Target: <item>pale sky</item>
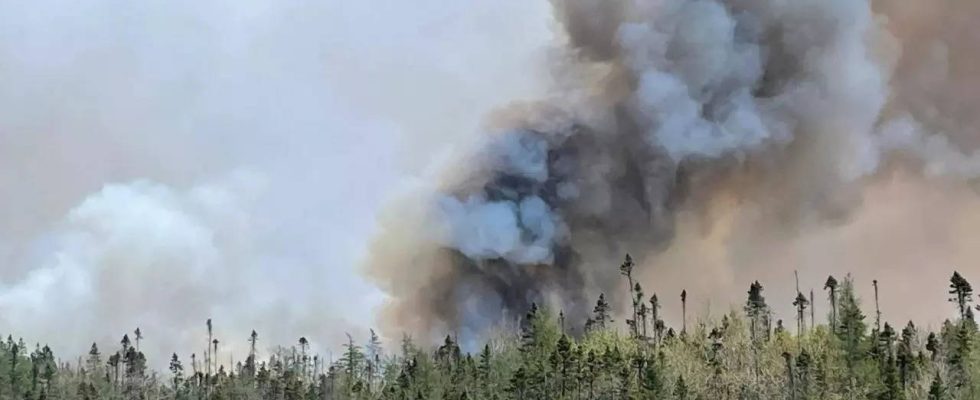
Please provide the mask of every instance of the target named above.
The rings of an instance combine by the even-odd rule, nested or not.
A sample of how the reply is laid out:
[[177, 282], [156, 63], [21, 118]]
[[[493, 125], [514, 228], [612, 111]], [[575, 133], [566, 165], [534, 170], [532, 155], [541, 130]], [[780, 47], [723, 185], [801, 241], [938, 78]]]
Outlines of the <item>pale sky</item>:
[[501, 104], [542, 95], [548, 79], [544, 66], [553, 27], [546, 0], [397, 1], [281, 0], [35, 0], [0, 0], [0, 333], [53, 344], [64, 358], [84, 353], [93, 339], [113, 348], [123, 334], [141, 326], [151, 359], [175, 351], [186, 357], [203, 341], [205, 319], [213, 316], [218, 335], [227, 346], [242, 348], [253, 327], [267, 345], [292, 343], [301, 335], [324, 347], [342, 343], [344, 330], [363, 335], [382, 296], [356, 270], [375, 228], [375, 215], [452, 151], [474, 137], [484, 114]]

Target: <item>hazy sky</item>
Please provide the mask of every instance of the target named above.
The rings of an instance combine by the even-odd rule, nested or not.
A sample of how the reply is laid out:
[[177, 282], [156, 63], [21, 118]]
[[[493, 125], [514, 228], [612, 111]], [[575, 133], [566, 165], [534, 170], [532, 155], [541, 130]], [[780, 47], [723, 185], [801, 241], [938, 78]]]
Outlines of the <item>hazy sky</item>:
[[341, 343], [344, 330], [363, 334], [382, 295], [359, 277], [356, 267], [373, 232], [377, 211], [455, 146], [464, 146], [488, 109], [514, 99], [532, 98], [543, 92], [545, 47], [552, 36], [548, 3], [522, 0], [420, 1], [254, 0], [145, 0], [0, 0], [0, 332], [51, 343], [66, 356], [82, 353], [93, 339], [107, 346], [140, 325], [152, 358], [174, 351], [199, 351], [206, 318], [211, 317], [224, 344], [242, 349], [253, 327], [267, 345], [293, 342], [303, 334], [316, 344]]

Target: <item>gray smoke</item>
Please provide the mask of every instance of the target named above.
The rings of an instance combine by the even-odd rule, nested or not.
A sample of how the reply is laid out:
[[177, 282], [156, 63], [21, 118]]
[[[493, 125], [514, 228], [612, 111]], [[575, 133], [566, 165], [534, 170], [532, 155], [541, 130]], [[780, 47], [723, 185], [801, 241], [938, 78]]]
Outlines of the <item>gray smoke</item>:
[[[980, 170], [980, 152], [967, 150], [980, 144], [961, 126], [950, 132], [935, 127], [962, 120], [939, 107], [963, 96], [936, 87], [972, 78], [965, 72], [911, 73], [936, 68], [925, 59], [901, 54], [906, 38], [917, 48], [924, 37], [902, 33], [899, 15], [917, 18], [898, 2], [837, 0], [772, 1], [766, 0], [616, 0], [612, 1], [552, 0], [554, 14], [563, 31], [553, 58], [554, 94], [535, 104], [510, 107], [488, 119], [486, 139], [466, 157], [449, 166], [442, 185], [398, 206], [398, 218], [386, 222], [367, 269], [392, 297], [386, 316], [397, 328], [428, 332], [450, 329], [473, 333], [522, 314], [531, 302], [545, 303], [581, 321], [600, 292], [618, 297], [625, 290], [617, 266], [627, 251], [640, 259], [639, 275], [658, 284], [685, 274], [689, 281], [728, 279], [750, 271], [743, 263], [769, 251], [756, 243], [779, 244], [779, 237], [804, 237], [814, 231], [858, 221], [864, 194], [897, 168], [925, 178], [972, 179]], [[650, 275], [648, 271], [702, 251], [690, 244], [701, 241], [705, 252], [721, 245], [723, 270], [706, 273], [696, 265], [675, 266], [691, 269]], [[749, 220], [748, 209], [754, 224], [719, 240], [709, 233], [718, 215], [735, 215], [734, 221]], [[942, 40], [957, 41], [954, 35], [933, 33], [933, 62], [952, 63], [956, 56]], [[954, 2], [922, 24], [933, 28], [973, 5]], [[677, 240], [678, 230], [701, 224], [705, 233]], [[935, 102], [923, 102], [915, 88], [925, 86]]]

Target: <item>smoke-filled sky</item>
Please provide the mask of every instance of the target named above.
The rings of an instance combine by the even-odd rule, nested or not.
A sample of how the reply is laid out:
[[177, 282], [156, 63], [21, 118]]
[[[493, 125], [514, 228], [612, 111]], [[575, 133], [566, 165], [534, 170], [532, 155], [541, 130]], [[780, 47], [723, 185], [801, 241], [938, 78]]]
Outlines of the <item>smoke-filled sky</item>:
[[[973, 278], [979, 269], [976, 179], [980, 176], [980, 137], [977, 130], [980, 2], [950, 1], [928, 5], [898, 0], [607, 0], [551, 0], [557, 26], [548, 95], [533, 103], [508, 103], [487, 118], [487, 135], [431, 189], [404, 203], [374, 241], [367, 269], [390, 297], [383, 318], [394, 327], [436, 334], [450, 328], [471, 337], [501, 321], [519, 317], [534, 301], [563, 309], [578, 328], [602, 292], [621, 310], [627, 308], [626, 284], [617, 267], [627, 251], [638, 260], [634, 275], [648, 292], [659, 291], [669, 323], [678, 324], [678, 294], [685, 288], [699, 315], [721, 313], [738, 306], [752, 280], [760, 279], [779, 318], [789, 316], [799, 270], [801, 292], [820, 291], [828, 274], [853, 274], [861, 295], [871, 300], [871, 281], [879, 279], [883, 312], [897, 325], [912, 317], [922, 324], [936, 324], [949, 309], [943, 289], [954, 268]], [[822, 316], [828, 307], [822, 299], [817, 305]]]
[[139, 326], [151, 358], [201, 351], [209, 316], [225, 349], [243, 349], [253, 328], [266, 346], [291, 343], [304, 335], [322, 350], [377, 324], [385, 335], [480, 331], [537, 300], [562, 308], [580, 320], [600, 291], [624, 305], [617, 265], [627, 250], [637, 257], [636, 279], [663, 299], [669, 323], [677, 323], [677, 294], [686, 287], [693, 310], [717, 313], [742, 300], [750, 282], [759, 278], [778, 314], [788, 317], [796, 269], [804, 291], [820, 288], [827, 274], [853, 274], [867, 299], [872, 278], [881, 280], [883, 312], [894, 321], [915, 318], [934, 324], [945, 306], [944, 283], [954, 268], [980, 280], [980, 200], [974, 187], [980, 168], [978, 152], [980, 7], [972, 0], [927, 5], [897, 0], [618, 0], [224, 1], [0, 0], [0, 331], [53, 344], [60, 354], [84, 353], [93, 339], [108, 347]]
[[61, 355], [82, 354], [93, 339], [108, 347], [139, 325], [153, 360], [175, 351], [187, 356], [204, 346], [205, 320], [212, 316], [221, 345], [243, 347], [252, 328], [265, 346], [294, 343], [301, 335], [322, 346], [342, 343], [345, 330], [364, 338], [383, 295], [356, 272], [384, 202], [423, 175], [435, 159], [472, 138], [483, 114], [499, 103], [540, 94], [539, 58], [550, 35], [547, 5], [516, 0], [444, 1], [186, 1], [46, 0], [29, 2], [0, 0], [0, 332], [53, 344]]

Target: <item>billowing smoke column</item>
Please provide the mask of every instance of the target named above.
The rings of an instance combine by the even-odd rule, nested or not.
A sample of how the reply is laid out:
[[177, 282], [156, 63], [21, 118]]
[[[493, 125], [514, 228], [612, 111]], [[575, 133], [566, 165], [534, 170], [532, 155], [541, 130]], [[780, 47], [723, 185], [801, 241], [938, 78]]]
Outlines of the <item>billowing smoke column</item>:
[[[565, 33], [554, 70], [555, 96], [535, 104], [511, 107], [490, 119], [488, 136], [474, 152], [451, 168], [449, 182], [401, 208], [377, 240], [369, 269], [392, 298], [387, 316], [398, 328], [424, 332], [451, 330], [475, 332], [523, 313], [531, 302], [545, 303], [581, 319], [602, 291], [608, 296], [624, 292], [617, 267], [626, 251], [641, 259], [641, 266], [656, 265], [658, 254], [673, 245], [679, 211], [698, 214], [722, 194], [762, 204], [770, 231], [791, 231], [806, 224], [844, 220], [861, 201], [861, 191], [892, 159], [934, 174], [973, 178], [980, 161], [956, 142], [959, 129], [931, 133], [920, 115], [926, 104], [914, 101], [913, 77], [893, 83], [893, 74], [932, 68], [919, 57], [908, 60], [901, 55], [903, 35], [925, 41], [890, 24], [887, 14], [918, 18], [899, 3], [844, 0], [773, 1], [769, 0], [553, 0], [554, 12]], [[953, 64], [949, 47], [939, 43], [932, 56]], [[957, 78], [948, 74], [934, 79], [943, 82]], [[930, 89], [931, 95], [942, 98], [943, 92]]]

